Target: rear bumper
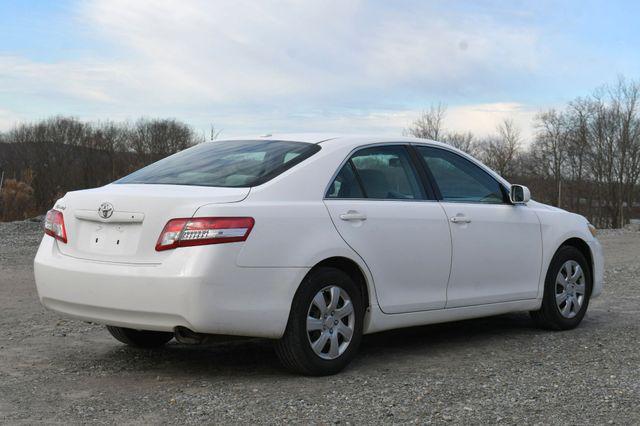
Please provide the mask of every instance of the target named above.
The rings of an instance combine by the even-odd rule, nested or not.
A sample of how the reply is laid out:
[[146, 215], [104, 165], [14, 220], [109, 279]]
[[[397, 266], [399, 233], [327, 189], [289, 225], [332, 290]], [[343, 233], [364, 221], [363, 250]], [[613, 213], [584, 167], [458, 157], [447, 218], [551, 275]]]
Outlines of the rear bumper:
[[249, 268], [236, 266], [238, 245], [187, 247], [178, 249], [160, 264], [133, 264], [98, 262], [69, 257], [60, 253], [55, 240], [45, 235], [34, 261], [35, 278], [39, 297], [44, 306], [68, 316], [104, 324], [147, 330], [171, 331], [179, 325], [200, 333], [223, 334], [275, 338], [281, 337], [285, 329], [293, 295], [309, 268]]
[[604, 256], [601, 244], [598, 240], [594, 238], [593, 240], [588, 243], [592, 254], [593, 260], [593, 287], [591, 297], [596, 297], [600, 295], [603, 289], [604, 283]]

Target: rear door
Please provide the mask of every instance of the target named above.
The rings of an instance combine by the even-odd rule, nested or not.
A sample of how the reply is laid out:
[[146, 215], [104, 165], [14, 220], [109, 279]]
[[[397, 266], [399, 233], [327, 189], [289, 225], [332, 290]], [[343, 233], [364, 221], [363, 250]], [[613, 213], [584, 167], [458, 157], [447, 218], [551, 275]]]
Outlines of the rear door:
[[476, 164], [456, 153], [445, 149], [428, 146], [415, 146], [436, 185], [436, 190], [449, 220], [453, 247], [451, 275], [447, 292], [447, 308], [527, 299], [537, 297], [542, 255], [541, 228], [537, 215], [525, 205], [512, 205], [508, 200], [506, 189], [498, 181]]
[[325, 203], [340, 235], [365, 261], [372, 273], [380, 308], [387, 313], [399, 313], [444, 308], [446, 301], [446, 290], [450, 267], [451, 244], [447, 218], [442, 208], [422, 185], [410, 152], [405, 145], [385, 145], [364, 148], [354, 153], [343, 166], [326, 194]]

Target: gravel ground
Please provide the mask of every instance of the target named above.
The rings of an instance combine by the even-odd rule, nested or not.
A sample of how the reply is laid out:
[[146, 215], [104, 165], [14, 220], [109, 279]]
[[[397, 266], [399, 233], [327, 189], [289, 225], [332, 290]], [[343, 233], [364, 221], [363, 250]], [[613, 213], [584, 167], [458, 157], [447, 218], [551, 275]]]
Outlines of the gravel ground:
[[134, 350], [119, 344], [101, 326], [65, 319], [43, 309], [38, 301], [32, 274], [32, 260], [42, 233], [37, 222], [0, 223], [0, 421], [4, 423], [196, 423], [207, 422], [242, 423], [279, 423], [286, 420], [298, 423], [417, 423], [640, 424], [640, 282], [640, 232], [610, 231], [600, 234], [607, 260], [605, 294], [593, 301], [581, 328], [566, 332], [548, 332], [535, 329], [526, 313], [381, 333], [365, 337], [359, 356], [341, 375], [321, 378], [297, 377], [281, 370], [269, 341], [255, 339], [216, 343], [206, 346], [187, 346], [174, 343], [159, 351]]

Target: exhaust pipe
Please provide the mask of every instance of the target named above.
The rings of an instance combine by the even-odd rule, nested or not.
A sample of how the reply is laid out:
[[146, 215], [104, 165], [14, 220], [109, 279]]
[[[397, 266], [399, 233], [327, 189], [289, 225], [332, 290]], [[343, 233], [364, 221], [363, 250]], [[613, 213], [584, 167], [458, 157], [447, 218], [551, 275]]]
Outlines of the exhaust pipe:
[[207, 336], [206, 334], [197, 333], [185, 327], [179, 326], [174, 328], [174, 333], [175, 339], [179, 342], [185, 344], [190, 344], [194, 345], [201, 344], [206, 340]]
[[180, 343], [184, 344], [197, 345], [207, 343], [216, 343], [242, 340], [253, 339], [248, 337], [225, 335], [198, 333], [182, 326], [178, 326], [174, 328], [174, 338]]

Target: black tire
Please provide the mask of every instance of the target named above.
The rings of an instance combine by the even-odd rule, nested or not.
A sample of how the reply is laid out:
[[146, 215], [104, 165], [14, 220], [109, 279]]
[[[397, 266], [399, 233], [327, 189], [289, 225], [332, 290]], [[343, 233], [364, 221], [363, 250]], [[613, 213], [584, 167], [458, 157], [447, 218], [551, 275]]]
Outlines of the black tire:
[[[558, 249], [551, 262], [545, 280], [545, 288], [541, 308], [537, 311], [532, 311], [531, 315], [537, 325], [544, 329], [555, 330], [567, 330], [575, 328], [579, 325], [587, 311], [592, 289], [592, 281], [591, 268], [584, 256], [578, 249], [572, 246], [563, 246]], [[566, 318], [561, 314], [561, 310], [556, 301], [556, 278], [562, 267], [566, 262], [571, 260], [577, 262], [580, 266], [584, 274], [585, 280], [585, 290], [584, 299], [580, 308], [573, 318]]]
[[113, 326], [106, 326], [110, 334], [119, 341], [130, 346], [142, 348], [157, 348], [162, 346], [169, 342], [174, 336], [174, 334], [170, 332], [166, 332], [142, 330], [137, 330]]
[[[282, 338], [275, 343], [276, 352], [282, 364], [288, 369], [294, 372], [311, 376], [322, 376], [336, 374], [348, 365], [357, 352], [362, 336], [364, 311], [361, 290], [347, 274], [339, 269], [328, 267], [320, 267], [309, 274], [304, 280], [294, 297], [286, 329]], [[346, 292], [351, 300], [355, 321], [351, 338], [344, 352], [334, 359], [323, 359], [312, 349], [306, 323], [312, 301], [319, 292], [329, 285], [339, 287]]]

